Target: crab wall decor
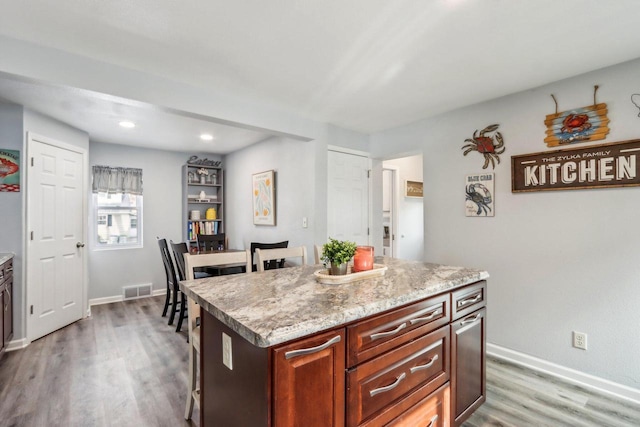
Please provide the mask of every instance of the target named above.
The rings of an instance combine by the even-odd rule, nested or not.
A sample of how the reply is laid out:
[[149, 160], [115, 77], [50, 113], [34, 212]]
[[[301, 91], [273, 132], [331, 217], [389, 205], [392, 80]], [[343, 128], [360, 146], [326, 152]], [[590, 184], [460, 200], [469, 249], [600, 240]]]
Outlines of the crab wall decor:
[[494, 173], [485, 173], [481, 174], [467, 175], [465, 181], [465, 215], [468, 217], [477, 217], [481, 216], [490, 217], [494, 216]]
[[[490, 162], [495, 170], [496, 160], [499, 165], [500, 161], [499, 155], [505, 152], [503, 137], [500, 132], [496, 132], [499, 126], [497, 123], [486, 127], [478, 133], [478, 130], [474, 131], [473, 137], [469, 139], [465, 139], [466, 144], [460, 149], [466, 149], [463, 153], [465, 156], [472, 151], [476, 151], [483, 155], [485, 159], [483, 169], [486, 169]], [[495, 135], [486, 135], [488, 134], [495, 131]]]
[[607, 113], [608, 112], [606, 103], [596, 104], [596, 93], [598, 88], [597, 84], [594, 88], [594, 104], [590, 106], [575, 109], [562, 112], [557, 112], [557, 102], [553, 94], [551, 95], [556, 105], [556, 113], [546, 116], [545, 124], [547, 128], [546, 134], [547, 136], [544, 140], [548, 147], [552, 147], [571, 144], [605, 139], [606, 135], [609, 133]]

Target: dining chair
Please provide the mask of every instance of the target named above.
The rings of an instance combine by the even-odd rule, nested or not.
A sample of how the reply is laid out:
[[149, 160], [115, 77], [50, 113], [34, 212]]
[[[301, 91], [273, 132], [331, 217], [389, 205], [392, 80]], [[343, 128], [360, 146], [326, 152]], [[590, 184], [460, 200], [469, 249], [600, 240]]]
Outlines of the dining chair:
[[209, 234], [198, 234], [196, 239], [199, 252], [204, 252], [219, 251], [227, 249], [227, 245], [225, 235], [225, 233], [207, 235]]
[[283, 260], [287, 258], [301, 258], [302, 265], [306, 265], [307, 252], [305, 246], [299, 246], [301, 247], [270, 249], [256, 249], [257, 263], [258, 271], [260, 272], [265, 271], [265, 263], [272, 260]]
[[[185, 414], [185, 419], [190, 420], [192, 415], [194, 403], [199, 405], [200, 401], [200, 391], [197, 385], [197, 375], [198, 359], [200, 352], [200, 327], [198, 321], [200, 314], [198, 305], [193, 298], [187, 297], [187, 302], [189, 345], [189, 372], [188, 379], [189, 383]], [[186, 279], [191, 280], [195, 279], [195, 274], [194, 269], [200, 267], [219, 266], [217, 267], [233, 264], [244, 264], [245, 270], [245, 274], [251, 271], [251, 258], [249, 250], [244, 251], [224, 252], [201, 254], [184, 254]]]
[[[252, 258], [255, 261], [257, 256], [255, 255], [256, 249], [265, 249], [288, 248], [288, 241], [289, 240], [275, 243], [269, 243], [251, 242], [250, 246]], [[267, 263], [264, 267], [264, 269], [271, 269], [280, 268], [284, 267], [284, 259], [279, 260], [272, 260]], [[252, 266], [252, 271], [257, 271], [257, 267], [256, 262], [254, 262]]]
[[183, 300], [181, 297], [179, 302], [178, 299], [180, 292], [178, 285], [178, 281], [167, 243], [165, 239], [157, 238], [162, 258], [166, 279], [166, 297], [162, 317], [166, 316], [169, 306], [171, 306], [171, 311], [169, 317], [168, 324], [172, 325], [175, 318], [175, 314], [180, 311], [179, 320], [181, 326], [183, 315], [182, 307], [183, 305]]
[[322, 252], [322, 246], [320, 245], [314, 245], [314, 258], [315, 264], [320, 264], [323, 250]]
[[[173, 254], [173, 258], [175, 262], [175, 268], [177, 275], [178, 281], [186, 280], [184, 258], [184, 254], [189, 252], [188, 246], [185, 242], [175, 243], [171, 240], [169, 244], [170, 244]], [[176, 332], [180, 332], [183, 321], [186, 315], [187, 307], [186, 297], [183, 292], [180, 291], [180, 312], [176, 328]], [[203, 271], [195, 271], [194, 274], [196, 279], [208, 277], [212, 275]]]

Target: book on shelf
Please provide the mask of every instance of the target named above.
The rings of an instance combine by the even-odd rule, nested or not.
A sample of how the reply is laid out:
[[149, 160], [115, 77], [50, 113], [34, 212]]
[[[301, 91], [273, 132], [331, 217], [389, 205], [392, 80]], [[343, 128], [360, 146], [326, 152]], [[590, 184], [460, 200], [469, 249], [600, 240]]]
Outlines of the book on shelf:
[[188, 223], [188, 240], [196, 240], [198, 234], [206, 234], [210, 235], [219, 233], [219, 221], [194, 221], [190, 220]]

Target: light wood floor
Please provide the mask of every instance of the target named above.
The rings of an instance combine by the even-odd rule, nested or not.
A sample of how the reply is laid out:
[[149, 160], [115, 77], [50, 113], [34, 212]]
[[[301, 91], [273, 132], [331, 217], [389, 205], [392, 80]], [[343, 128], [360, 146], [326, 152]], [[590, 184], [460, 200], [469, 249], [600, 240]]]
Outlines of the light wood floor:
[[512, 426], [517, 427], [533, 426], [540, 427], [575, 427], [579, 426], [590, 427], [640, 427], [640, 405], [631, 403], [626, 400], [614, 398], [608, 395], [598, 394], [582, 387], [558, 380], [553, 377], [499, 359], [487, 357], [487, 400], [462, 427]]
[[[53, 426], [165, 426], [169, 427], [197, 425], [183, 420], [187, 389], [188, 346], [186, 340], [186, 324], [182, 333], [176, 333], [174, 327], [167, 325], [167, 318], [160, 317], [164, 301], [163, 296], [97, 306], [92, 307], [92, 316], [35, 341], [25, 349], [6, 353], [0, 361], [0, 426], [48, 427]], [[198, 411], [194, 408], [194, 420], [198, 420]]]
[[[188, 350], [185, 332], [177, 333], [160, 317], [164, 296], [92, 307], [92, 317], [82, 320], [32, 343], [25, 349], [6, 353], [0, 361], [0, 426], [26, 426], [31, 427], [74, 426], [190, 426], [198, 423], [183, 420], [186, 395]], [[597, 395], [579, 387], [562, 383], [550, 377], [492, 358], [487, 359], [487, 402], [465, 423], [465, 427], [511, 426], [515, 427], [562, 426], [640, 426], [640, 406], [622, 400]], [[194, 421], [200, 416], [195, 408]]]

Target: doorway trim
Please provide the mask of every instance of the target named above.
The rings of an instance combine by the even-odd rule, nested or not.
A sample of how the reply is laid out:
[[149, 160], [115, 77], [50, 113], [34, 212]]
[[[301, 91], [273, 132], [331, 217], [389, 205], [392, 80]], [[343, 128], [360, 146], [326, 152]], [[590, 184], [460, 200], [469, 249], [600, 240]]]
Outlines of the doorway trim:
[[398, 249], [396, 236], [398, 231], [398, 223], [399, 195], [401, 191], [399, 181], [399, 168], [396, 166], [384, 166], [384, 161], [383, 163], [382, 171], [388, 170], [391, 171], [391, 175], [392, 197], [390, 201], [391, 205], [391, 228], [390, 233], [391, 253], [391, 257], [396, 258]]
[[[88, 150], [81, 147], [32, 132], [26, 131], [26, 154], [24, 163], [24, 170], [26, 170], [26, 190], [24, 200], [24, 210], [26, 218], [24, 225], [24, 264], [23, 273], [24, 281], [23, 318], [25, 329], [25, 341], [23, 347], [27, 346], [32, 340], [29, 310], [28, 309], [31, 295], [29, 286], [30, 276], [29, 263], [31, 247], [29, 243], [32, 220], [31, 215], [31, 207], [29, 201], [29, 196], [34, 184], [30, 171], [34, 143], [42, 143], [58, 148], [78, 153], [82, 156], [82, 201], [83, 241], [87, 242], [88, 224], [88, 171]], [[82, 318], [86, 318], [88, 314], [88, 250], [82, 260], [83, 275], [82, 280]]]

